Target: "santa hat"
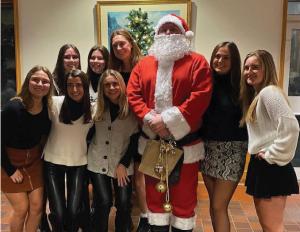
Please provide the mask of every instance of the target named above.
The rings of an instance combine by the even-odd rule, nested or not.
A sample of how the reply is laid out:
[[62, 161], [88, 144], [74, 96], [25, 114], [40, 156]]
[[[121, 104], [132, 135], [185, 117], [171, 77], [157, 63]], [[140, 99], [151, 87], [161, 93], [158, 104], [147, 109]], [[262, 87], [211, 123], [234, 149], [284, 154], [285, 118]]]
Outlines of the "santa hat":
[[174, 14], [170, 14], [163, 16], [158, 22], [158, 23], [155, 28], [155, 34], [157, 35], [159, 30], [161, 26], [167, 23], [172, 23], [176, 25], [181, 31], [183, 35], [190, 39], [194, 36], [194, 33], [191, 31], [190, 31], [188, 26], [185, 20], [179, 16], [178, 16]]

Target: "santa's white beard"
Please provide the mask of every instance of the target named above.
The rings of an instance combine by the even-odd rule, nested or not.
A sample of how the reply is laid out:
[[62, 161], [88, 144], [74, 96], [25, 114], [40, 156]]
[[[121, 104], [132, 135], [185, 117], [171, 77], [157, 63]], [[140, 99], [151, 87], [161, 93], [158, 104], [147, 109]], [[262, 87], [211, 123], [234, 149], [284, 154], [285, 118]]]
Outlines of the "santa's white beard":
[[154, 38], [154, 42], [153, 44], [148, 51], [149, 55], [153, 55], [161, 64], [164, 63], [170, 63], [175, 61], [181, 58], [185, 55], [189, 53], [191, 50], [190, 42], [184, 35], [180, 34], [172, 34], [170, 35], [156, 35]]

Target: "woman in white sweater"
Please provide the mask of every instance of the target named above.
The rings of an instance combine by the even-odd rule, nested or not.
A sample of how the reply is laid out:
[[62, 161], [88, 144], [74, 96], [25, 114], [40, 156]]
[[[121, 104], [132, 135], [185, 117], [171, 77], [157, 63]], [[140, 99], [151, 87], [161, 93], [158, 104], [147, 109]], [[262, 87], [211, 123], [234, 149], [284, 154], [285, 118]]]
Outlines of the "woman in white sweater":
[[113, 204], [113, 194], [115, 197], [115, 206], [117, 209], [115, 223], [115, 232], [125, 232], [129, 231], [130, 224], [131, 202], [131, 196], [132, 188], [131, 179], [133, 172], [133, 162], [132, 157], [137, 151], [138, 126], [135, 118], [129, 110], [126, 94], [126, 89], [124, 81], [120, 73], [114, 70], [108, 69], [102, 75], [98, 85], [98, 98], [94, 116], [96, 132], [89, 146], [88, 155], [88, 168], [94, 191], [93, 205], [95, 209], [94, 217], [97, 218], [92, 226], [95, 232], [108, 232], [108, 222], [110, 209]]
[[283, 231], [283, 216], [287, 195], [300, 193], [295, 172], [290, 162], [294, 156], [297, 144], [299, 133], [299, 125], [288, 103], [287, 98], [278, 86], [278, 81], [274, 62], [271, 54], [264, 50], [258, 50], [247, 55], [244, 62], [243, 74], [244, 78], [241, 81], [241, 99], [243, 103], [243, 116], [240, 124], [247, 124], [249, 139], [248, 151], [251, 155], [251, 159], [249, 164], [246, 181], [247, 193], [253, 196], [257, 214], [263, 230], [268, 232]]
[[[74, 69], [66, 77], [65, 82], [66, 96], [53, 97], [53, 103], [50, 115], [52, 125], [49, 137], [44, 151], [46, 184], [48, 192], [49, 205], [51, 211], [50, 220], [52, 225], [53, 231], [60, 232], [65, 229], [69, 232], [78, 232], [78, 218], [82, 194], [84, 179], [86, 174], [87, 156], [87, 150], [86, 137], [89, 130], [92, 125], [90, 105], [89, 86], [87, 77], [84, 72]], [[66, 182], [67, 198], [65, 192], [65, 184]]]

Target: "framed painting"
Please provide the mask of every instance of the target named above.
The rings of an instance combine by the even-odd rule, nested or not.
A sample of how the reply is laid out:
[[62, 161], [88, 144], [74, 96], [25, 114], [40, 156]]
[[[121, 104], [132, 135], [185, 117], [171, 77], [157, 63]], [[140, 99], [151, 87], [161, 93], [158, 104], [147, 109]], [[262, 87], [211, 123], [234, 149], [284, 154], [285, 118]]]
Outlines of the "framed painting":
[[180, 16], [186, 20], [189, 26], [191, 21], [191, 0], [142, 0], [138, 1], [98, 1], [96, 6], [97, 34], [97, 43], [105, 46], [109, 49], [109, 41], [111, 33], [115, 30], [119, 28], [124, 28], [126, 29], [129, 22], [128, 18], [130, 11], [135, 10], [141, 9], [143, 12], [147, 12], [148, 16], [149, 23], [154, 27], [162, 16], [172, 13]]
[[[283, 13], [284, 21], [283, 19], [282, 34], [283, 32], [282, 38], [281, 53], [280, 82], [284, 90], [288, 97], [291, 107], [296, 115], [300, 115], [300, 2], [290, 2], [284, 1]], [[294, 6], [295, 7], [290, 7], [290, 3], [298, 4], [298, 8]]]
[[1, 3], [1, 60], [1, 108], [8, 102], [10, 98], [15, 96], [18, 91], [21, 87], [20, 68], [20, 56], [19, 47], [18, 12], [18, 0], [2, 0]]

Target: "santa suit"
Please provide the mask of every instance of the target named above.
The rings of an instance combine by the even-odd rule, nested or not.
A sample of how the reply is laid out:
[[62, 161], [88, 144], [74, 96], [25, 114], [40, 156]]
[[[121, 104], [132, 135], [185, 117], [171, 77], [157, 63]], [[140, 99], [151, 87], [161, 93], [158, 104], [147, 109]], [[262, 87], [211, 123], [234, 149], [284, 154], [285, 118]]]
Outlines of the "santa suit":
[[[168, 129], [176, 141], [191, 133], [197, 131], [201, 125], [202, 121], [202, 117], [209, 103], [212, 89], [211, 75], [209, 66], [204, 57], [194, 52], [191, 52], [182, 58], [167, 65], [160, 64], [153, 56], [148, 56], [141, 60], [133, 69], [130, 78], [127, 89], [129, 103], [133, 111], [143, 125], [143, 131], [150, 138], [156, 137], [145, 122], [150, 121], [152, 117], [152, 112], [160, 113], [162, 118]], [[155, 185], [158, 180], [145, 175], [146, 185], [147, 204], [149, 211], [148, 219], [150, 224], [162, 226], [171, 224], [178, 229], [189, 230], [194, 227], [195, 219], [194, 207], [196, 207], [197, 199], [198, 164], [200, 159], [203, 158], [204, 152], [202, 140], [198, 139], [189, 144], [183, 146], [184, 156], [184, 163], [182, 167], [179, 182], [170, 187], [170, 201], [173, 207], [171, 218], [169, 213], [164, 212], [162, 205], [165, 201], [165, 194], [155, 191]], [[141, 135], [139, 142], [139, 153], [143, 154], [147, 139]]]

